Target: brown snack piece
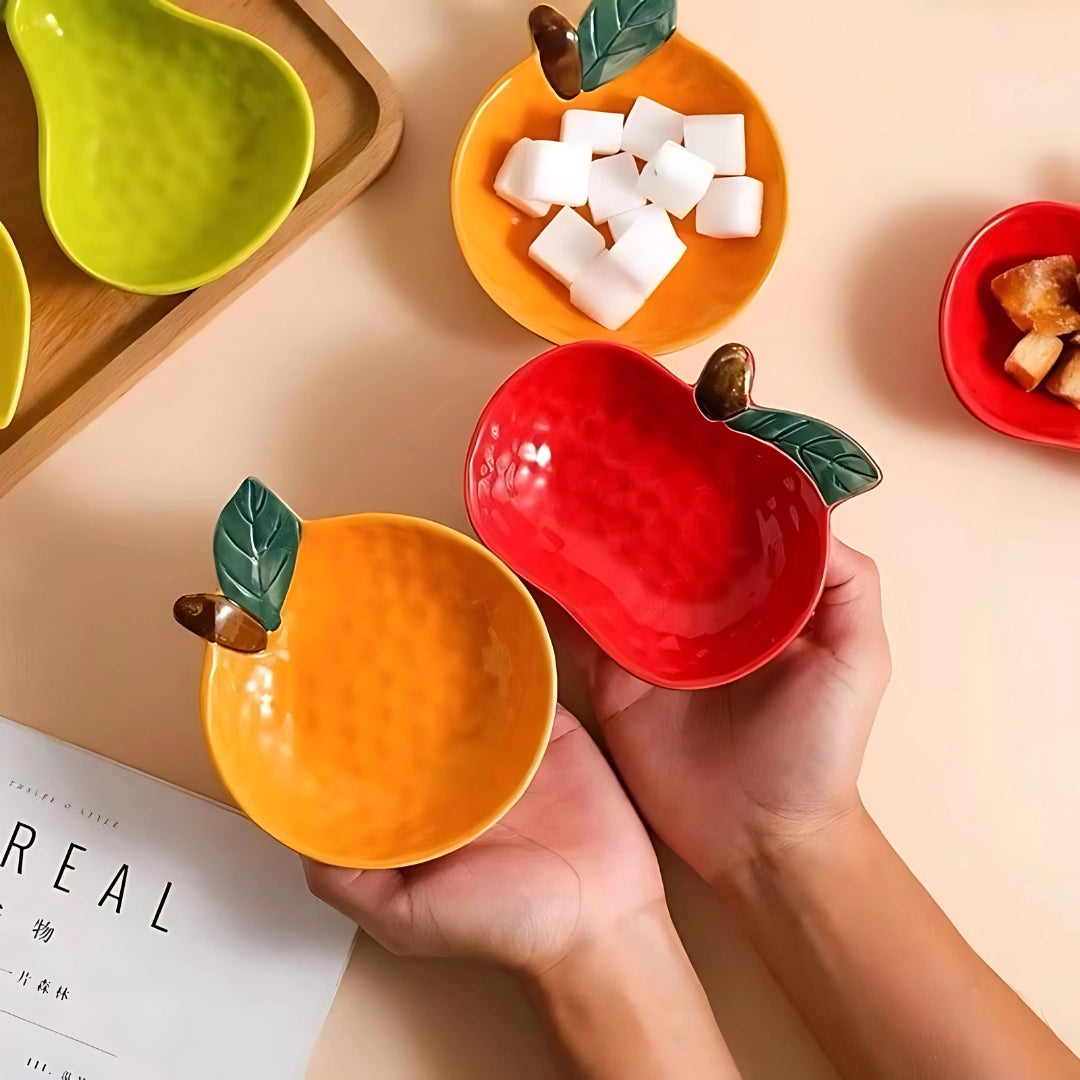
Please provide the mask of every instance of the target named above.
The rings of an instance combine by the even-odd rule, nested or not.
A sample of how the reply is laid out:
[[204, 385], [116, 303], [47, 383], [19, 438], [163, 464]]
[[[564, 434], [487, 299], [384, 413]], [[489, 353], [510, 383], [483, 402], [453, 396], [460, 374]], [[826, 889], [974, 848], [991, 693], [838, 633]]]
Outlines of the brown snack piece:
[[243, 653], [255, 653], [263, 651], [267, 647], [268, 639], [267, 631], [254, 617], [221, 594], [192, 594], [181, 597], [175, 602], [173, 611], [175, 620], [182, 626], [207, 641]]
[[1080, 407], [1080, 346], [1072, 345], [1066, 347], [1057, 363], [1042, 385], [1047, 391], [1077, 407]]
[[1005, 363], [1005, 372], [1013, 378], [1024, 390], [1029, 392], [1035, 389], [1055, 364], [1064, 347], [1060, 338], [1051, 334], [1042, 334], [1032, 331], [1025, 336], [1016, 346]]
[[1076, 261], [1071, 255], [1061, 255], [1032, 261], [1016, 267], [994, 278], [991, 284], [991, 290], [1013, 322], [1021, 329], [1027, 331], [1034, 330], [1041, 334], [1062, 335], [1080, 331], [1080, 313], [1077, 309], [1080, 294], [1078, 290]]

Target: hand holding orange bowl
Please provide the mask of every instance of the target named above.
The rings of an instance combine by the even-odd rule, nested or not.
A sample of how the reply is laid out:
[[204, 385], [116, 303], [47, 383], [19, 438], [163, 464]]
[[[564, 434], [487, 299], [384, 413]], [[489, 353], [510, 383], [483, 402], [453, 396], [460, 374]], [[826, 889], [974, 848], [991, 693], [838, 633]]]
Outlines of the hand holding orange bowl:
[[538, 766], [549, 739], [556, 699], [554, 654], [539, 611], [522, 584], [495, 556], [466, 536], [429, 521], [390, 514], [365, 514], [303, 523], [291, 585], [265, 650], [250, 655], [211, 643], [204, 659], [201, 702], [205, 738], [220, 775], [242, 809], [262, 828], [289, 847], [322, 862], [358, 868], [398, 867], [428, 860], [463, 846], [495, 823], [523, 793]]
[[[729, 67], [676, 31], [667, 42], [629, 71], [598, 89], [564, 102], [550, 87], [535, 53], [507, 73], [489, 90], [466, 126], [458, 145], [451, 176], [451, 209], [460, 249], [478, 282], [500, 307], [526, 328], [557, 345], [583, 339], [616, 341], [656, 355], [674, 351], [704, 340], [735, 316], [753, 297], [769, 275], [778, 254], [786, 220], [787, 200], [785, 169], [774, 128], [753, 91]], [[684, 114], [743, 113], [746, 119], [747, 173], [764, 182], [765, 198], [761, 233], [754, 239], [719, 240], [696, 233], [693, 214], [673, 222], [688, 251], [638, 313], [616, 331], [607, 331], [570, 304], [568, 291], [527, 257], [528, 248], [550, 218], [529, 218], [494, 194], [494, 178], [509, 148], [520, 138], [559, 139], [561, 116], [569, 108], [628, 113], [637, 96], [646, 96]]]

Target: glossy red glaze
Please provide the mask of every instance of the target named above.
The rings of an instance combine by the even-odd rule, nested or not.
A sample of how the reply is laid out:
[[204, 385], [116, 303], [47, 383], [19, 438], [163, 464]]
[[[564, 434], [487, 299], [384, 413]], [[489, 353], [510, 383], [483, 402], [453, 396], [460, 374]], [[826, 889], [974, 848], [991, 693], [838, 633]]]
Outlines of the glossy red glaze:
[[466, 500], [470, 519], [481, 540], [517, 573], [561, 603], [617, 662], [651, 683], [676, 688], [713, 687], [743, 676], [775, 656], [803, 629], [820, 597], [828, 554], [829, 512], [809, 477], [783, 452], [706, 417], [697, 409], [692, 388], [644, 353], [616, 343], [584, 342], [558, 347], [532, 360], [502, 385], [483, 412], [471, 444], [466, 469]]
[[944, 368], [959, 399], [974, 416], [997, 431], [1014, 437], [1075, 450], [1080, 448], [1080, 410], [1039, 389], [1027, 394], [1004, 371], [1004, 362], [1023, 333], [1013, 324], [990, 291], [990, 281], [1000, 273], [1034, 258], [1071, 254], [1080, 261], [1080, 207], [1052, 202], [1032, 202], [1009, 208], [986, 224], [971, 240], [956, 261], [945, 286], [938, 323]]

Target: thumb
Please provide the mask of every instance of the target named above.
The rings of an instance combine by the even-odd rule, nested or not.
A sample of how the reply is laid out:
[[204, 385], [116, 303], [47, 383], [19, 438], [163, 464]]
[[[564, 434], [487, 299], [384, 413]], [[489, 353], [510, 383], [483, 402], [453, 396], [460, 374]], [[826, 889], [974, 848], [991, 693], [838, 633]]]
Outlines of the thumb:
[[363, 931], [392, 952], [402, 952], [401, 945], [411, 924], [411, 907], [405, 878], [400, 870], [360, 870], [331, 866], [305, 858], [303, 862], [309, 888], [314, 895], [358, 924]]
[[883, 620], [879, 570], [872, 559], [833, 538], [823, 593], [813, 619], [812, 632], [815, 639], [839, 660], [847, 665], [874, 672], [887, 682], [890, 671], [889, 648]]

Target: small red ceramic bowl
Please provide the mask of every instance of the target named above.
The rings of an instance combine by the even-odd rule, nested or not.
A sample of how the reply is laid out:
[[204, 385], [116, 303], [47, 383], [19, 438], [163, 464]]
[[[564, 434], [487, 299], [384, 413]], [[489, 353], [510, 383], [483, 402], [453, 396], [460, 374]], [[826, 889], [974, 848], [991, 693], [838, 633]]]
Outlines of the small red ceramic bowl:
[[1074, 255], [1080, 262], [1080, 206], [1051, 202], [1031, 202], [1009, 208], [984, 225], [961, 252], [948, 277], [940, 307], [939, 328], [942, 357], [948, 378], [961, 403], [979, 420], [1003, 434], [1030, 441], [1075, 450], [1080, 449], [1080, 409], [1037, 389], [1029, 394], [1004, 373], [1004, 362], [1023, 333], [1010, 320], [989, 289], [993, 277], [1028, 260], [1056, 255]]
[[696, 386], [685, 383], [643, 352], [617, 343], [592, 341], [560, 346], [530, 361], [498, 389], [479, 419], [466, 462], [466, 506], [480, 540], [521, 576], [562, 604], [609, 655], [634, 674], [656, 685], [686, 690], [721, 685], [748, 674], [783, 650], [804, 628], [820, 598], [827, 566], [832, 506], [876, 484], [881, 475], [862, 449], [833, 427], [802, 415], [759, 408], [749, 400], [752, 359], [744, 346], [726, 346], [712, 356]]

